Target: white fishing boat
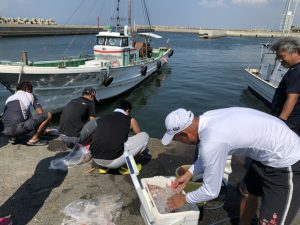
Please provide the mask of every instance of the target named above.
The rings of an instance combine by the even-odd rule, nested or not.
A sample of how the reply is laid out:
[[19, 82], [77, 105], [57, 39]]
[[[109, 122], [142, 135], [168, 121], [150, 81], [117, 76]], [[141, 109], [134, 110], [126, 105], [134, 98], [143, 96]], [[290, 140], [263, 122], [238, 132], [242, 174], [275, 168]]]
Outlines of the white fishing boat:
[[[271, 104], [275, 90], [278, 86], [282, 78], [287, 71], [276, 58], [275, 52], [271, 51], [270, 47], [270, 43], [262, 44], [261, 56], [260, 65], [257, 67], [248, 67], [244, 70], [246, 71], [245, 76], [249, 89], [256, 95], [262, 99], [266, 104]], [[281, 26], [282, 36], [289, 35], [295, 12], [298, 4], [298, 0], [286, 0], [285, 6], [282, 17]]]
[[[29, 81], [33, 84], [34, 92], [45, 109], [54, 113], [60, 112], [66, 104], [71, 99], [79, 96], [85, 87], [92, 87], [97, 90], [97, 99], [104, 99], [110, 98], [120, 94], [134, 87], [158, 70], [167, 63], [169, 57], [173, 56], [173, 51], [167, 44], [165, 47], [153, 48], [149, 45], [151, 38], [162, 38], [152, 33], [147, 33], [133, 34], [130, 27], [131, 15], [131, 2], [128, 0], [129, 10], [128, 25], [121, 29], [117, 20], [116, 31], [103, 31], [98, 33], [96, 43], [93, 48], [93, 56], [73, 58], [51, 61], [40, 61], [32, 62], [28, 61], [26, 52], [22, 54], [22, 61], [18, 62], [0, 61], [0, 82], [13, 93], [17, 83], [24, 81]], [[143, 37], [143, 42], [133, 42], [134, 35]]]

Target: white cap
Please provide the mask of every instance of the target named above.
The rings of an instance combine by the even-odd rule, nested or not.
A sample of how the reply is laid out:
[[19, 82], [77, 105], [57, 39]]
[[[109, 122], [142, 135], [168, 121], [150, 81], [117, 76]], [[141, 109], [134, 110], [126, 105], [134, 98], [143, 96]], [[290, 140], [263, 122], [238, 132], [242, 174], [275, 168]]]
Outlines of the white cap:
[[185, 110], [187, 109], [180, 108], [176, 110], [171, 112], [166, 118], [165, 120], [165, 124], [167, 131], [164, 135], [161, 141], [163, 145], [168, 145], [176, 134], [182, 131], [188, 127], [190, 124], [191, 126], [194, 116], [194, 114], [190, 111]]

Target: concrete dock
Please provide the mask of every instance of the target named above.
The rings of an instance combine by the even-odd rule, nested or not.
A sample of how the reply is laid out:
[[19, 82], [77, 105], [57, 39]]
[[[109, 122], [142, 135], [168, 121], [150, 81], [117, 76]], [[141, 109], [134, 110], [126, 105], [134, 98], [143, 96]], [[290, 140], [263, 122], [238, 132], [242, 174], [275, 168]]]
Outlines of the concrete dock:
[[[114, 224], [119, 225], [129, 224], [143, 225], [144, 223], [139, 210], [140, 206], [139, 200], [131, 179], [129, 175], [121, 175], [116, 171], [112, 171], [107, 174], [99, 174], [97, 170], [90, 171], [92, 166], [91, 161], [84, 164], [78, 165], [69, 169], [67, 173], [58, 172], [48, 169], [50, 162], [54, 159], [65, 156], [68, 152], [56, 151], [49, 151], [46, 146], [27, 146], [23, 144], [12, 145], [2, 138], [2, 146], [0, 149], [0, 191], [1, 195], [0, 200], [0, 217], [8, 214], [12, 215], [13, 225], [61, 225], [65, 216], [62, 210], [71, 202], [81, 199], [87, 199], [92, 200], [102, 196], [115, 195], [121, 195], [121, 201], [123, 205], [119, 215]], [[156, 176], [174, 176], [176, 168], [184, 164], [191, 164], [193, 159], [194, 151], [194, 146], [185, 145], [178, 142], [173, 142], [167, 146], [162, 146], [159, 139], [151, 139], [148, 145], [149, 153], [153, 158], [142, 161], [143, 167], [138, 177], [139, 179]], [[238, 216], [239, 210], [239, 194], [236, 188], [236, 184], [242, 177], [245, 170], [242, 166], [238, 173], [232, 176], [225, 205], [215, 210], [204, 210], [199, 224], [210, 224], [224, 219], [228, 220], [224, 224], [237, 224], [237, 220], [230, 221], [229, 217], [234, 217]], [[239, 161], [235, 161], [234, 168], [242, 163]], [[211, 203], [220, 205], [223, 201], [216, 201]]]
[[[70, 203], [80, 199], [93, 200], [99, 197], [120, 195], [123, 204], [119, 216], [115, 218], [114, 224], [119, 225], [130, 224], [143, 225], [144, 223], [139, 210], [140, 203], [135, 190], [131, 179], [129, 175], [121, 175], [116, 171], [111, 171], [107, 174], [99, 174], [97, 169], [93, 170], [91, 161], [71, 168], [66, 173], [50, 170], [48, 169], [51, 161], [69, 154], [57, 143], [58, 139], [49, 139], [50, 142], [55, 141], [56, 145], [52, 145], [51, 151], [48, 149], [51, 143], [47, 146], [27, 146], [21, 143], [16, 145], [8, 144], [7, 139], [3, 135], [0, 139], [0, 157], [1, 161], [0, 166], [0, 217], [11, 213], [14, 225], [57, 225], [61, 224], [65, 216], [62, 210]], [[138, 177], [139, 179], [156, 176], [174, 176], [176, 168], [185, 164], [192, 164], [195, 146], [187, 145], [174, 141], [167, 146], [163, 146], [159, 140], [151, 138], [148, 147], [149, 153], [153, 158], [149, 157], [141, 161], [143, 167]], [[202, 209], [199, 225], [218, 224], [229, 225], [238, 224], [239, 207], [240, 195], [237, 189], [237, 183], [241, 181], [245, 173], [247, 164], [243, 158], [233, 157], [232, 165], [233, 171], [229, 178], [229, 184], [227, 187], [227, 194], [223, 195], [223, 199], [219, 199], [213, 200], [207, 203], [206, 208]], [[298, 217], [293, 224], [300, 224], [300, 220]], [[215, 209], [211, 209], [216, 206], [220, 206]]]

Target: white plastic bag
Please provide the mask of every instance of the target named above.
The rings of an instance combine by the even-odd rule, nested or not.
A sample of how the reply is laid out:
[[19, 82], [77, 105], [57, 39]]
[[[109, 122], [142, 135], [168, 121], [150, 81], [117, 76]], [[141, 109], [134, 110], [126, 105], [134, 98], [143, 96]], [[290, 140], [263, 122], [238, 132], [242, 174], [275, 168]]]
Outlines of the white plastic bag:
[[60, 170], [67, 171], [68, 169], [69, 168], [79, 164], [84, 163], [90, 160], [91, 158], [91, 154], [89, 149], [88, 149], [84, 146], [80, 144], [76, 144], [70, 153], [66, 156], [62, 158], [52, 160], [50, 164], [49, 169]]
[[66, 216], [63, 221], [61, 225], [83, 225], [81, 224], [90, 225], [115, 225], [116, 219], [120, 216], [121, 210], [123, 204], [120, 200], [122, 195], [114, 195], [102, 196], [95, 200], [78, 200], [71, 203], [64, 208], [63, 212]]

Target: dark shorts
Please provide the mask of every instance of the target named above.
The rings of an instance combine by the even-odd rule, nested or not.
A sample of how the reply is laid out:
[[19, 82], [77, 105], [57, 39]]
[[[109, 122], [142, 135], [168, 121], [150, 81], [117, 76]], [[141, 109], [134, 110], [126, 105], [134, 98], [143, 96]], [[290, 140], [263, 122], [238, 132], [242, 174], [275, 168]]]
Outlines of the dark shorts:
[[2, 132], [4, 135], [11, 136], [15, 137], [18, 136], [28, 133], [32, 131], [37, 130], [41, 123], [45, 121], [48, 117], [48, 114], [46, 113], [39, 113], [41, 114], [36, 114], [31, 118], [28, 119], [28, 120], [21, 122], [18, 124], [11, 126], [7, 127], [6, 126]]
[[248, 192], [254, 195], [261, 196], [262, 198], [259, 220], [259, 224], [283, 224], [287, 225], [292, 223], [293, 219], [297, 213], [300, 205], [300, 161], [289, 167], [283, 168], [277, 168], [266, 166], [257, 161], [253, 161], [248, 170], [244, 180]]
[[295, 132], [295, 133], [299, 135], [297, 136], [300, 136], [300, 121], [298, 120], [292, 119], [294, 120], [289, 120], [285, 121], [285, 122], [289, 128]]

